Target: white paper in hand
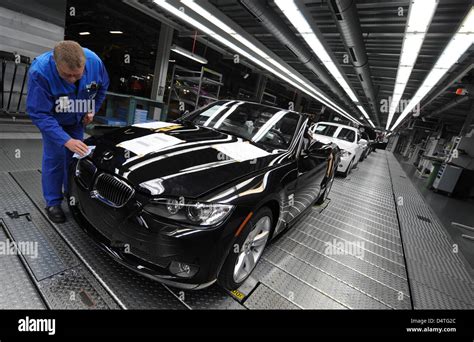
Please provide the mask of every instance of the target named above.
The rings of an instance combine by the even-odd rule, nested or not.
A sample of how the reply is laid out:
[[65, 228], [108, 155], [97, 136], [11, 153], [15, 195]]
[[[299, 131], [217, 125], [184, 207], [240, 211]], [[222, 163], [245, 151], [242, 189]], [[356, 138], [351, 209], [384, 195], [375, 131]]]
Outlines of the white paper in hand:
[[73, 158], [80, 159], [84, 159], [82, 158], [86, 157], [91, 154], [91, 153], [95, 148], [97, 146], [88, 146], [88, 151], [84, 156], [80, 156], [78, 153], [74, 153], [73, 156]]

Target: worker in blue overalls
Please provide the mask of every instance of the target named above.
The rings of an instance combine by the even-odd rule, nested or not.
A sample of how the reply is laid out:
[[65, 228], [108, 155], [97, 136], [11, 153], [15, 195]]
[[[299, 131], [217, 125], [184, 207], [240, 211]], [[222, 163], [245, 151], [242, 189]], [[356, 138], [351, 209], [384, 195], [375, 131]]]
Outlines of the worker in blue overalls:
[[73, 41], [61, 41], [55, 46], [53, 51], [47, 52], [35, 58], [29, 71], [27, 103], [27, 111], [33, 122], [40, 129], [43, 139], [42, 180], [43, 195], [46, 202], [46, 211], [49, 218], [56, 223], [65, 222], [65, 216], [61, 206], [63, 198], [63, 185], [65, 195], [68, 191], [68, 168], [74, 152], [83, 157], [88, 151], [88, 147], [83, 142], [84, 126], [92, 122], [94, 114], [98, 111], [105, 97], [109, 84], [108, 74], [103, 63], [96, 54]]

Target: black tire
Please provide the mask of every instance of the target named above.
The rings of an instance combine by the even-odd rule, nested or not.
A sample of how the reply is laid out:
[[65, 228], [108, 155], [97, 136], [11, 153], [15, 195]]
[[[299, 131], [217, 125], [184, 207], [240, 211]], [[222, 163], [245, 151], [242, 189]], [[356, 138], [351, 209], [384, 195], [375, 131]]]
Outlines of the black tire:
[[248, 274], [244, 278], [237, 281], [234, 277], [234, 272], [239, 255], [238, 251], [242, 251], [244, 248], [244, 244], [248, 236], [254, 230], [256, 223], [266, 217], [268, 217], [270, 224], [270, 228], [267, 239], [263, 246], [263, 250], [270, 240], [273, 229], [273, 212], [267, 207], [262, 207], [257, 213], [253, 215], [235, 241], [231, 248], [224, 264], [222, 267], [218, 276], [218, 283], [225, 288], [231, 291], [239, 288], [242, 284], [249, 276], [260, 259], [261, 255], [255, 261], [253, 266]]
[[354, 159], [352, 159], [346, 171], [342, 174], [345, 179], [350, 173], [352, 171]]

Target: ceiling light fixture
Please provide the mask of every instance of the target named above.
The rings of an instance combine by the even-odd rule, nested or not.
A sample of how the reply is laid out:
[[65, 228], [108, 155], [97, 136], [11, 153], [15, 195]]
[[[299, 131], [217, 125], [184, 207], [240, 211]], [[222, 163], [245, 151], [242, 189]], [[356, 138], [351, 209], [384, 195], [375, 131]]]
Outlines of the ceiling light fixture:
[[195, 54], [181, 47], [174, 45], [172, 45], [170, 49], [170, 50], [182, 55], [186, 57], [202, 64], [207, 64], [208, 62], [209, 61], [205, 58], [201, 56]]
[[[331, 108], [338, 113], [357, 124], [362, 124], [355, 119], [323, 94], [282, 65], [227, 25], [220, 20], [194, 1], [190, 0], [182, 0], [181, 2], [206, 19], [227, 33], [233, 38], [245, 45], [248, 48], [252, 50], [252, 54], [247, 52], [225, 38], [191, 17], [170, 4], [163, 0], [154, 0], [155, 4], [205, 33], [212, 38], [216, 40], [263, 68], [269, 71], [276, 76], [297, 88]], [[255, 57], [254, 53], [276, 67], [293, 79], [287, 77], [268, 64]], [[299, 82], [298, 84], [294, 80]]]
[[364, 106], [358, 105], [357, 106], [358, 108], [366, 118], [370, 125], [374, 128], [375, 128], [374, 124], [373, 123], [369, 117], [368, 116], [368, 115], [363, 107]]
[[405, 119], [415, 106], [419, 104], [424, 97], [437, 85], [439, 81], [447, 72], [471, 46], [474, 42], [474, 6], [472, 6], [456, 32], [453, 36], [448, 44], [426, 78], [402, 113], [394, 124], [391, 129], [392, 131]]
[[[347, 94], [353, 102], [355, 102], [358, 108], [364, 108], [358, 103], [360, 103], [356, 95], [344, 77], [322, 42], [318, 37], [302, 12], [293, 0], [274, 0], [275, 3], [300, 34], [313, 51]], [[365, 110], [362, 113], [368, 121], [370, 118]]]
[[405, 32], [394, 89], [390, 105], [386, 128], [388, 130], [403, 94], [425, 38], [438, 4], [438, 0], [412, 0], [410, 4]]
[[86, 31], [84, 32], [79, 32], [79, 35], [83, 36], [88, 35], [92, 34], [91, 33]]
[[109, 31], [110, 34], [123, 34], [123, 32], [121, 31], [115, 30], [117, 31]]

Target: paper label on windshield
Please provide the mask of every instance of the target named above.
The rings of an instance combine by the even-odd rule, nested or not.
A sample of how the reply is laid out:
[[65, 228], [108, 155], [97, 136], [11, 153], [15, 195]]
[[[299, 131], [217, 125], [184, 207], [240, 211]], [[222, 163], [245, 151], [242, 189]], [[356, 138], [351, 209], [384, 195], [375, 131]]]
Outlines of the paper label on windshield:
[[161, 149], [165, 148], [184, 142], [184, 141], [175, 137], [168, 135], [164, 133], [157, 133], [125, 141], [116, 146], [123, 148], [132, 152], [138, 155], [143, 155], [161, 150]]
[[265, 157], [271, 154], [249, 143], [243, 142], [234, 142], [236, 143], [220, 144], [211, 146], [218, 151], [235, 160], [240, 162], [248, 160], [252, 160], [258, 158]]
[[157, 129], [167, 127], [174, 126], [178, 125], [176, 123], [172, 123], [159, 121], [152, 121], [154, 122], [150, 122], [137, 124], [135, 124], [131, 126], [142, 128], [153, 129]]

